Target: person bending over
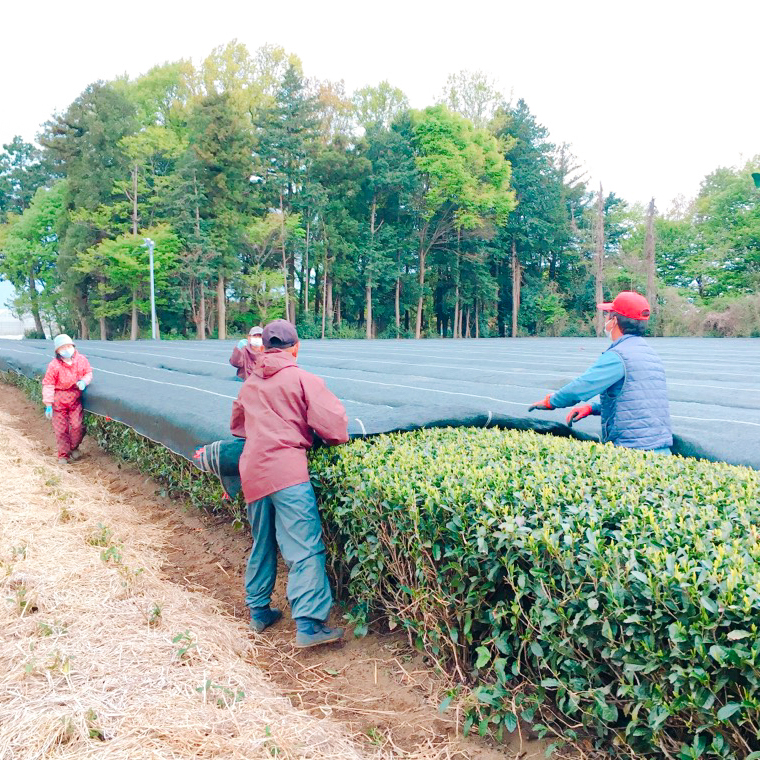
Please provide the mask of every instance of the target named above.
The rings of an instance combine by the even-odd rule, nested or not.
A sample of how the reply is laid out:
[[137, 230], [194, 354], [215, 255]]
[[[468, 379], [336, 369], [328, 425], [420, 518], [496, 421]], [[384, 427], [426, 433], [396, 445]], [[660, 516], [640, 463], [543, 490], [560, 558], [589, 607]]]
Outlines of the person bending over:
[[61, 334], [54, 339], [55, 358], [49, 363], [42, 382], [42, 401], [46, 405], [45, 416], [51, 420], [56, 439], [59, 462], [65, 463], [78, 460], [81, 455], [78, 448], [84, 436], [82, 393], [92, 380], [92, 369], [86, 357], [77, 351], [69, 335]]
[[262, 327], [258, 326], [254, 326], [250, 330], [246, 339], [241, 339], [233, 350], [229, 361], [232, 366], [237, 368], [237, 378], [244, 382], [250, 374], [257, 359], [264, 350], [262, 338]]
[[342, 444], [348, 440], [346, 412], [342, 404], [326, 387], [322, 379], [297, 366], [299, 340], [295, 327], [287, 320], [274, 320], [263, 329], [264, 353], [260, 355], [233, 405], [230, 428], [233, 435], [246, 439], [238, 467], [254, 542], [245, 573], [246, 603], [250, 610], [252, 631], [261, 632], [282, 618], [281, 610], [269, 607], [276, 577], [278, 545], [288, 569], [287, 596], [296, 625], [296, 647], [308, 647], [340, 640], [344, 634], [342, 629], [328, 627], [327, 622], [332, 604], [332, 595], [325, 568], [325, 548], [315, 495], [309, 477], [307, 454], [313, 443], [312, 430], [328, 445]]
[[602, 441], [630, 448], [655, 451], [669, 454], [673, 442], [665, 373], [662, 361], [642, 337], [650, 315], [650, 303], [641, 295], [631, 291], [623, 291], [611, 302], [599, 304], [598, 308], [606, 312], [605, 335], [613, 341], [611, 345], [585, 373], [544, 399], [532, 405], [529, 409], [549, 410], [571, 406], [599, 395], [599, 402], [583, 404], [573, 409], [567, 417], [568, 426], [590, 415], [601, 415]]

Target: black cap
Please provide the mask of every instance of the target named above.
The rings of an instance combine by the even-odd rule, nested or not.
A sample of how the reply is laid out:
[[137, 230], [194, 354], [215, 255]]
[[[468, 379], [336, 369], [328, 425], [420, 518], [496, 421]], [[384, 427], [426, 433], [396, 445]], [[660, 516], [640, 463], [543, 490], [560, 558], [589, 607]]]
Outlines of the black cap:
[[264, 347], [268, 349], [273, 348], [282, 349], [294, 346], [299, 340], [295, 326], [289, 321], [282, 319], [277, 319], [267, 324], [264, 328], [262, 336]]

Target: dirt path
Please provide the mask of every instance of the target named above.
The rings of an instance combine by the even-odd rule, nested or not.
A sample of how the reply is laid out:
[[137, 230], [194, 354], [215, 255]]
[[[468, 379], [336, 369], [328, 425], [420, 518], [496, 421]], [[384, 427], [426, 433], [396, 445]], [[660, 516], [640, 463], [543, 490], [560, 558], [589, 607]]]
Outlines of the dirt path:
[[[272, 630], [253, 637], [252, 663], [266, 672], [282, 693], [289, 695], [294, 705], [314, 715], [338, 718], [351, 732], [366, 736], [367, 748], [383, 749], [394, 757], [500, 760], [519, 757], [523, 760], [542, 758], [548, 743], [514, 735], [500, 748], [476, 739], [458, 737], [456, 716], [439, 713], [437, 709], [447, 685], [444, 679], [435, 676], [422, 657], [408, 646], [406, 639], [398, 635], [370, 635], [360, 640], [349, 635], [344, 645], [299, 652], [291, 647], [295, 626], [287, 614], [285, 621]], [[169, 532], [169, 545], [165, 550], [166, 562], [161, 568], [166, 577], [188, 589], [214, 597], [234, 618], [247, 619], [242, 590], [241, 574], [250, 546], [249, 535], [233, 531], [231, 523], [161, 497], [159, 484], [101, 451], [91, 439], [84, 439], [82, 461], [70, 467], [91, 481], [102, 485], [144, 513], [145, 520]], [[12, 427], [44, 445], [46, 464], [60, 468], [55, 460], [53, 431], [36, 406], [29, 402], [19, 389], [0, 384], [0, 409], [10, 415]], [[285, 575], [281, 567], [272, 603], [286, 611]], [[333, 623], [340, 623], [338, 610]]]

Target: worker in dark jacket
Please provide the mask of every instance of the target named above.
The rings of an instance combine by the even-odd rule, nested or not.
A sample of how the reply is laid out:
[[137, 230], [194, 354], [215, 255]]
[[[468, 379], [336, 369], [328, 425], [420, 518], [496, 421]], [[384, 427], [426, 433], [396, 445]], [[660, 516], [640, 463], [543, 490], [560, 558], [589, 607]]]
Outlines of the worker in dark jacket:
[[251, 614], [251, 629], [261, 632], [282, 618], [280, 610], [269, 606], [275, 583], [278, 545], [288, 569], [287, 595], [296, 625], [296, 647], [308, 647], [340, 640], [344, 630], [327, 626], [332, 597], [325, 566], [326, 558], [319, 513], [308, 470], [307, 453], [313, 442], [312, 430], [328, 445], [337, 445], [348, 441], [346, 412], [342, 404], [326, 387], [322, 379], [300, 368], [297, 363], [299, 341], [295, 327], [287, 320], [274, 320], [263, 329], [264, 353], [260, 355], [234, 403], [230, 426], [232, 434], [247, 439], [238, 465], [253, 538], [253, 545], [245, 574], [246, 602]]
[[244, 381], [250, 374], [258, 358], [264, 350], [262, 336], [263, 330], [261, 326], [255, 326], [250, 329], [247, 339], [240, 340], [234, 349], [229, 360], [230, 364], [237, 369], [237, 376], [239, 380]]
[[642, 337], [650, 315], [650, 304], [641, 294], [624, 290], [611, 302], [599, 304], [598, 308], [606, 312], [605, 333], [613, 343], [584, 374], [530, 407], [529, 411], [536, 409], [547, 410], [572, 406], [599, 395], [600, 401], [592, 403], [585, 403], [573, 409], [567, 417], [568, 426], [590, 415], [601, 415], [602, 441], [630, 448], [669, 453], [673, 442], [664, 366], [658, 356]]

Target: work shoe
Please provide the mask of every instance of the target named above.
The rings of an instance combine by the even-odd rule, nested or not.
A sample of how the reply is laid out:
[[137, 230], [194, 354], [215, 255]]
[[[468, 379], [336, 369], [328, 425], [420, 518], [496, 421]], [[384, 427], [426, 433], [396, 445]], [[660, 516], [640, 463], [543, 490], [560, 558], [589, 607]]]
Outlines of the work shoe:
[[70, 453], [70, 459], [73, 461], [77, 461], [82, 458], [82, 453], [77, 449], [73, 449]]
[[315, 624], [312, 628], [312, 633], [302, 630], [297, 630], [295, 645], [296, 648], [307, 648], [339, 641], [344, 637], [344, 629], [340, 628], [331, 628], [323, 624]]
[[281, 611], [277, 608], [266, 608], [259, 609], [252, 613], [249, 629], [257, 633], [262, 633], [264, 630], [278, 622], [283, 616]]

